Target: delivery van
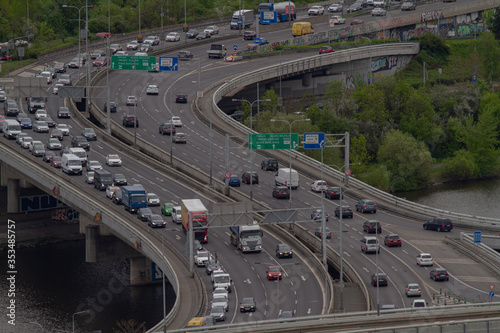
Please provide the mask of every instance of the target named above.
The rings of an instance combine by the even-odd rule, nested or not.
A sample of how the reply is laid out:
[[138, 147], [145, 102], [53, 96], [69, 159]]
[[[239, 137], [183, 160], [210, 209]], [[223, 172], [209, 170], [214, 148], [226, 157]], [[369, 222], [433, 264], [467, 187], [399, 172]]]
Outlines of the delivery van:
[[5, 119], [3, 122], [2, 132], [3, 130], [4, 137], [6, 137], [10, 140], [11, 139], [16, 139], [16, 136], [21, 133], [21, 127], [18, 121], [11, 119]]
[[75, 174], [82, 175], [82, 166], [81, 161], [79, 157], [73, 154], [63, 154], [62, 159], [61, 165], [62, 171], [68, 174]]
[[112, 186], [113, 184], [113, 176], [109, 171], [102, 169], [100, 170], [96, 170], [94, 173], [94, 187], [102, 191], [107, 189], [108, 186]]
[[299, 186], [299, 175], [297, 171], [293, 169], [285, 168], [279, 168], [275, 176], [275, 184], [290, 187], [290, 179], [291, 181], [291, 188], [296, 190]]
[[194, 327], [209, 326], [213, 326], [214, 324], [213, 318], [209, 316], [204, 316], [206, 317], [194, 317], [187, 323], [186, 327]]
[[85, 167], [87, 163], [87, 153], [85, 149], [78, 147], [73, 147], [69, 148], [70, 152], [80, 158], [82, 166]]
[[300, 36], [308, 34], [313, 34], [314, 30], [311, 23], [309, 22], [294, 22], [292, 28], [292, 35], [293, 37]]

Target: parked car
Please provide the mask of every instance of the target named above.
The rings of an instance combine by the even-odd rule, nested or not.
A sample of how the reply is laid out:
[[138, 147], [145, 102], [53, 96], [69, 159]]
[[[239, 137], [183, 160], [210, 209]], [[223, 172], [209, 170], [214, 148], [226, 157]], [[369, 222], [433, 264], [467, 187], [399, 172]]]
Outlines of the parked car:
[[382, 228], [380, 224], [381, 223], [376, 220], [368, 220], [364, 222], [363, 227], [363, 231], [367, 233], [374, 233], [381, 234], [382, 232]]
[[[315, 236], [322, 238], [323, 231], [322, 227], [317, 227], [315, 231]], [[326, 239], [331, 239], [331, 232], [329, 228], [327, 227], [325, 227], [325, 233]]]
[[288, 187], [284, 186], [275, 186], [272, 193], [273, 197], [280, 199], [289, 199], [290, 197], [290, 190]]
[[[311, 212], [311, 219], [315, 221], [321, 221], [322, 219], [322, 210], [320, 209], [316, 209]], [[327, 212], [325, 212], [325, 220], [327, 221], [329, 220], [329, 216]]]
[[386, 234], [384, 238], [384, 244], [389, 247], [396, 246], [401, 247], [402, 245], [402, 243], [400, 237], [396, 234]]
[[293, 252], [290, 246], [286, 244], [277, 244], [276, 249], [276, 255], [278, 258], [282, 258], [287, 257], [292, 258], [293, 256]]
[[446, 218], [432, 218], [423, 224], [423, 228], [426, 230], [448, 231], [451, 231], [453, 228], [453, 224], [450, 219]]
[[180, 51], [178, 54], [179, 61], [180, 60], [185, 60], [192, 59], [193, 57], [193, 53], [192, 55], [191, 51]]
[[[346, 205], [342, 205], [342, 217], [351, 218], [353, 218], [353, 212], [350, 206]], [[335, 210], [335, 215], [336, 217], [340, 217], [340, 208], [338, 205]]]
[[422, 266], [433, 266], [433, 260], [432, 256], [428, 253], [419, 253], [421, 254], [417, 255], [416, 260], [417, 265]]
[[449, 275], [446, 269], [442, 268], [435, 268], [430, 271], [430, 278], [434, 280], [435, 281], [448, 281], [449, 279]]
[[388, 284], [388, 282], [387, 275], [382, 273], [376, 273], [371, 276], [371, 283], [373, 286], [377, 286], [377, 277], [378, 279], [378, 286], [387, 286]]
[[414, 297], [412, 296], [420, 297], [421, 295], [421, 289], [418, 283], [409, 283], [405, 288], [405, 293], [407, 297]]
[[359, 211], [363, 213], [368, 212], [376, 213], [377, 207], [376, 203], [372, 200], [368, 199], [362, 199], [356, 203], [356, 211]]

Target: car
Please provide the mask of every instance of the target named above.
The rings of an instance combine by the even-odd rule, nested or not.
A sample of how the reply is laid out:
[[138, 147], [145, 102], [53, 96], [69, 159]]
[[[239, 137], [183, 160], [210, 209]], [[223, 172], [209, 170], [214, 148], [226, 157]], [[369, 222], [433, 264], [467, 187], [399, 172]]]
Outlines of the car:
[[139, 46], [139, 43], [135, 40], [128, 42], [126, 47], [127, 49], [128, 50], [138, 50]]
[[177, 143], [187, 143], [187, 135], [184, 133], [177, 133], [172, 135], [172, 142]]
[[196, 36], [196, 40], [207, 39], [207, 38], [211, 38], [212, 35], [208, 32], [201, 32]]
[[21, 118], [19, 121], [21, 129], [31, 129], [33, 126], [32, 120], [31, 119], [26, 117], [27, 118]]
[[453, 224], [450, 219], [446, 218], [433, 218], [423, 223], [423, 228], [426, 230], [447, 231], [451, 231], [453, 228]]
[[48, 71], [43, 71], [37, 75], [35, 76], [46, 80], [47, 85], [48, 84], [52, 83], [52, 74]]
[[21, 133], [23, 132], [19, 133], [16, 137], [16, 143], [19, 144], [21, 143], [21, 139], [25, 137], [29, 137], [29, 134], [25, 133]]
[[388, 286], [388, 282], [387, 275], [382, 273], [376, 273], [371, 276], [371, 283], [373, 286], [377, 286], [377, 276], [378, 278], [378, 286]]
[[364, 222], [363, 227], [363, 231], [367, 233], [374, 233], [381, 234], [382, 232], [382, 228], [379, 221], [375, 220], [368, 220]]
[[143, 44], [148, 44], [152, 46], [159, 45], [160, 41], [159, 37], [157, 36], [149, 36], [144, 40]]
[[397, 306], [393, 304], [383, 304], [382, 306], [381, 304], [380, 310], [383, 311], [396, 310], [397, 308]]
[[242, 174], [241, 179], [241, 181], [247, 184], [251, 184], [249, 183], [252, 182], [252, 184], [259, 184], [259, 177], [257, 173], [258, 172], [250, 171], [246, 171]]
[[112, 199], [113, 192], [118, 190], [121, 189], [117, 186], [108, 186], [106, 189], [106, 196], [110, 199]]
[[94, 171], [103, 169], [103, 168], [100, 162], [96, 160], [90, 160], [86, 165], [87, 172], [88, 171]]
[[160, 200], [158, 196], [154, 193], [148, 193], [147, 196], [147, 205], [150, 206], [160, 206]]
[[446, 269], [442, 268], [435, 268], [430, 271], [430, 278], [434, 280], [435, 281], [448, 281], [449, 279], [449, 275]]
[[[228, 180], [228, 185], [231, 186], [235, 187], [239, 187], [241, 183], [240, 178], [236, 175], [231, 175]], [[226, 181], [227, 179], [225, 176], [223, 180], [225, 184]]]
[[377, 237], [364, 236], [360, 241], [361, 241], [361, 252], [366, 253], [374, 252], [376, 253], [380, 253], [380, 245]]
[[388, 246], [389, 247], [395, 246], [400, 247], [402, 246], [402, 243], [400, 237], [396, 234], [386, 234], [384, 238], [384, 245]]
[[63, 84], [65, 86], [71, 86], [72, 84], [72, 80], [70, 75], [68, 74], [63, 74], [62, 76], [61, 74], [57, 82], [59, 84]]
[[112, 201], [116, 204], [118, 205], [122, 204], [122, 192], [121, 190], [117, 190], [113, 193], [112, 197]]
[[[88, 184], [93, 184], [94, 182], [94, 177], [95, 173], [92, 171], [90, 171], [86, 173], [84, 177], [84, 181]], [[62, 159], [61, 157], [58, 158]]]
[[49, 138], [46, 145], [47, 149], [52, 150], [58, 150], [62, 149], [62, 146], [60, 142], [57, 138]]
[[94, 129], [92, 128], [84, 128], [82, 131], [81, 135], [87, 139], [89, 141], [96, 141], [97, 139], [97, 134], [96, 134]]
[[122, 174], [114, 174], [113, 177], [113, 185], [116, 186], [125, 186], [127, 185], [127, 181], [126, 177]]
[[411, 304], [411, 308], [423, 308], [427, 307], [427, 302], [425, 300], [419, 299], [421, 300], [413, 300], [413, 302]]
[[386, 1], [384, 0], [373, 0], [373, 6], [376, 7], [382, 7], [382, 8], [386, 6]]
[[134, 96], [128, 96], [126, 100], [126, 105], [129, 106], [136, 106], [137, 104], [137, 98]]
[[93, 67], [100, 67], [107, 66], [108, 64], [108, 62], [107, 58], [103, 57], [97, 57], [93, 62]]
[[280, 267], [278, 266], [276, 266], [272, 265], [274, 266], [269, 266], [266, 271], [266, 276], [268, 280], [282, 280], [282, 272]]
[[71, 141], [71, 146], [74, 147], [80, 147], [88, 151], [89, 149], [90, 151], [90, 145], [86, 138], [82, 136], [74, 136]]
[[223, 295], [214, 295], [211, 302], [211, 306], [212, 308], [215, 306], [221, 306], [223, 307], [225, 312], [229, 311], [228, 310], [228, 299]]
[[52, 68], [54, 67], [48, 67], [50, 68], [46, 68], [46, 71], [50, 73], [52, 78], [52, 79], [57, 78], [57, 73], [56, 69]]
[[[348, 205], [342, 205], [342, 218], [346, 217], [347, 218], [353, 218], [353, 212], [350, 206]], [[335, 215], [336, 217], [340, 217], [340, 206], [337, 206], [335, 210]]]
[[323, 6], [315, 5], [317, 6], [312, 6], [308, 11], [308, 16], [314, 16], [323, 15], [324, 13], [324, 8]]
[[171, 123], [176, 127], [182, 127], [183, 124], [180, 117], [178, 116], [172, 116], [171, 119]]
[[227, 289], [223, 287], [218, 287], [213, 290], [212, 296], [215, 297], [217, 295], [223, 295], [227, 298], [225, 299], [229, 299], [229, 293]]
[[50, 127], [55, 127], [55, 123], [52, 119], [52, 118], [48, 116], [46, 117], [40, 117], [39, 121], [44, 121], [50, 129]]
[[21, 138], [20, 143], [21, 147], [27, 150], [33, 141], [32, 137], [28, 136], [26, 137]]
[[319, 50], [319, 54], [333, 53], [334, 51], [334, 49], [330, 46], [321, 46]]
[[371, 15], [374, 16], [386, 16], [387, 11], [384, 9], [380, 7], [378, 7], [374, 8], [371, 12]]
[[263, 169], [267, 171], [269, 170], [273, 171], [277, 171], [279, 169], [279, 165], [278, 161], [274, 158], [265, 158], [261, 163], [261, 169]]
[[142, 52], [148, 53], [152, 51], [153, 49], [151, 45], [149, 44], [142, 44], [139, 51]]
[[33, 125], [33, 131], [40, 133], [45, 132], [49, 133], [49, 128], [46, 122], [39, 120], [40, 121], [35, 121]]
[[197, 36], [200, 32], [198, 30], [194, 29], [189, 29], [186, 33], [186, 38], [192, 39], [197, 37]]
[[114, 55], [119, 51], [122, 51], [122, 47], [118, 44], [111, 44], [109, 47], [111, 54]]
[[115, 55], [118, 56], [128, 56], [128, 53], [125, 51], [117, 51]]
[[170, 42], [175, 42], [180, 41], [181, 35], [180, 37], [180, 33], [176, 32], [171, 32], [167, 34], [165, 38], [165, 41]]
[[120, 166], [122, 165], [122, 161], [118, 154], [108, 154], [106, 157], [106, 164], [109, 166]]
[[193, 57], [193, 53], [192, 55], [191, 51], [183, 50], [178, 53], [178, 56], [179, 60], [185, 60], [192, 59]]
[[58, 93], [61, 87], [64, 87], [64, 84], [60, 83], [56, 83], [53, 87], [52, 93], [55, 95], [58, 95]]
[[410, 1], [405, 1], [401, 6], [401, 10], [403, 11], [407, 11], [416, 10], [416, 4], [414, 2]]
[[147, 216], [147, 221], [149, 227], [153, 228], [157, 227], [161, 227], [165, 228], [166, 227], [166, 223], [163, 219], [161, 215], [157, 214], [151, 214]]
[[[110, 112], [112, 113], [116, 113], [117, 111], [117, 106], [115, 102], [109, 102], [110, 108]], [[103, 107], [103, 111], [106, 112], [107, 112], [107, 103], [105, 103]]]
[[234, 119], [239, 121], [240, 120], [244, 117], [244, 112], [240, 110], [237, 110], [235, 111], [231, 114], [229, 116]]
[[67, 69], [67, 67], [65, 63], [60, 62], [56, 62], [53, 67], [57, 73], [65, 73]]
[[70, 113], [69, 108], [62, 106], [60, 106], [58, 112], [57, 117], [60, 118], [69, 118], [71, 117]]
[[257, 33], [254, 31], [245, 31], [243, 34], [243, 39], [246, 40], [252, 40], [256, 38], [257, 37]]
[[[294, 312], [292, 311], [286, 310], [288, 311], [281, 311], [281, 312], [278, 317], [278, 319], [289, 319], [295, 317]], [[282, 323], [281, 320], [280, 323]]]
[[275, 186], [273, 189], [272, 196], [278, 199], [289, 199], [290, 197], [290, 190], [288, 187], [284, 186]]
[[355, 2], [347, 9], [347, 13], [351, 13], [355, 12], [360, 11], [364, 8], [363, 7], [360, 2]]
[[194, 257], [194, 261], [195, 263], [198, 267], [202, 266], [206, 266], [206, 265], [210, 259], [210, 254], [208, 251], [204, 250], [198, 250], [195, 255]]
[[5, 102], [7, 98], [6, 93], [5, 91], [1, 90], [0, 91], [0, 102], [3, 103]]
[[161, 213], [167, 216], [171, 216], [172, 214], [172, 210], [174, 206], [174, 204], [172, 203], [164, 203], [161, 208]]
[[147, 95], [157, 95], [159, 94], [159, 90], [157, 85], [148, 85], [147, 90]]
[[73, 58], [68, 64], [68, 67], [71, 68], [79, 68], [83, 66], [83, 62], [82, 59], [77, 58]]
[[327, 185], [326, 181], [322, 180], [315, 180], [311, 185], [311, 191], [316, 192], [321, 192], [327, 189], [328, 186]]
[[[315, 236], [322, 238], [323, 230], [323, 228], [321, 227], [319, 227], [315, 229]], [[326, 239], [331, 239], [331, 230], [327, 227], [325, 227], [325, 233]]]
[[[322, 210], [320, 209], [316, 209], [311, 212], [311, 219], [315, 221], [321, 221], [322, 219]], [[329, 216], [328, 213], [325, 212], [325, 220], [327, 221], [329, 220]]]
[[55, 155], [50, 158], [50, 165], [56, 168], [61, 168], [62, 161], [62, 157], [60, 156]]
[[[136, 117], [135, 115], [125, 115], [122, 121], [123, 126], [128, 127], [134, 127], [134, 123], [135, 125], [135, 127], [139, 127], [139, 121]], [[135, 118], [135, 123], [134, 121]]]
[[324, 192], [324, 194], [325, 198], [332, 199], [332, 200], [337, 199], [341, 199], [341, 191], [340, 187], [328, 186]]
[[163, 123], [163, 124], [159, 126], [159, 133], [163, 135], [172, 135], [176, 133], [176, 127], [169, 122], [165, 123]]
[[153, 214], [153, 211], [149, 208], [140, 208], [137, 212], [137, 217], [142, 221], [147, 221], [147, 217], [152, 214]]
[[339, 12], [343, 12], [343, 8], [342, 4], [331, 4], [328, 9], [329, 14], [330, 13]]
[[356, 210], [363, 213], [368, 212], [376, 213], [377, 207], [376, 203], [372, 200], [368, 199], [363, 199], [359, 201], [355, 204]]
[[69, 135], [69, 131], [70, 131], [69, 125], [65, 124], [56, 124], [56, 129], [57, 129], [61, 130], [64, 136], [68, 136]]
[[245, 312], [249, 311], [254, 312], [256, 311], [256, 303], [253, 297], [244, 297], [240, 303], [240, 312]]
[[35, 118], [36, 120], [40, 120], [41, 117], [47, 117], [48, 115], [46, 110], [44, 109], [38, 109], [35, 113]]
[[187, 95], [186, 93], [178, 92], [176, 95], [175, 102], [178, 103], [187, 103], [188, 99], [187, 101]]
[[[205, 270], [207, 274], [207, 275], [211, 275], [214, 271], [221, 269], [221, 267], [220, 263], [216, 260], [209, 260], [206, 265], [206, 269]], [[216, 297], [215, 293], [214, 295], [214, 299]], [[225, 296], [223, 297], [227, 299]], [[221, 295], [223, 296], [222, 293]], [[223, 289], [225, 289], [224, 287]], [[218, 294], [217, 296], [219, 296]]]
[[222, 306], [212, 306], [210, 314], [210, 317], [212, 317], [214, 321], [218, 322], [219, 321], [224, 321], [226, 320], [226, 316], [224, 307]]
[[422, 266], [433, 266], [433, 260], [432, 256], [428, 253], [420, 253], [420, 254], [416, 256], [416, 261], [417, 265]]
[[[28, 114], [24, 113], [25, 112], [20, 112], [16, 117], [16, 119], [19, 123], [21, 120], [21, 119], [29, 117]], [[1, 90], [0, 93], [2, 92]], [[4, 117], [3, 119], [5, 119]]]
[[405, 293], [407, 297], [411, 297], [415, 296], [416, 297], [420, 297], [421, 295], [421, 289], [418, 283], [409, 283], [405, 288]]
[[277, 244], [276, 249], [276, 255], [278, 258], [282, 258], [286, 257], [291, 258], [293, 257], [293, 251], [289, 245], [285, 244]]
[[353, 25], [357, 25], [364, 24], [364, 21], [360, 19], [353, 19], [350, 23], [351, 27]]
[[219, 34], [219, 30], [218, 26], [214, 25], [212, 25], [205, 28], [204, 32], [208, 33], [212, 35], [214, 35]]
[[50, 150], [46, 150], [44, 154], [42, 159], [43, 159], [44, 162], [50, 162], [50, 158], [53, 156], [56, 156], [54, 152]]
[[101, 57], [105, 57], [106, 56], [106, 52], [105, 50], [97, 49], [93, 51], [90, 56], [92, 60], [93, 59], [96, 59]]
[[34, 141], [30, 144], [29, 149], [30, 153], [31, 152], [33, 156], [39, 157], [43, 156], [45, 152], [45, 148], [42, 142], [40, 141]]

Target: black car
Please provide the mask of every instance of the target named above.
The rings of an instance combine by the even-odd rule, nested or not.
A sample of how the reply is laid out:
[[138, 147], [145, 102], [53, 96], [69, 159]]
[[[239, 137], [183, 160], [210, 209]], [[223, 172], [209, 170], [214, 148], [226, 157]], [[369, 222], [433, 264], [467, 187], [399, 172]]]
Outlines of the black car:
[[56, 62], [53, 67], [56, 71], [58, 73], [62, 73], [66, 72], [67, 68], [66, 64], [61, 62]]
[[166, 226], [166, 224], [161, 215], [157, 214], [151, 214], [147, 216], [148, 227], [149, 226], [152, 228], [158, 227], [163, 228], [167, 227]]
[[152, 211], [150, 208], [140, 208], [137, 213], [137, 216], [140, 220], [145, 221], [147, 220], [147, 216], [148, 216], [154, 213]]
[[332, 199], [340, 199], [341, 193], [340, 187], [335, 187], [329, 186], [324, 192], [324, 194], [325, 198]]
[[[321, 227], [317, 227], [315, 231], [315, 236], [322, 238], [323, 228]], [[332, 236], [331, 231], [328, 227], [325, 227], [325, 235], [326, 239], [331, 239]]]
[[138, 127], [139, 127], [139, 122], [137, 118], [133, 115], [125, 115], [122, 122], [124, 127], [134, 127], [134, 118], [135, 120], [135, 126]]
[[453, 224], [450, 219], [446, 218], [432, 218], [423, 224], [423, 228], [426, 230], [448, 231], [451, 231], [453, 228]]
[[187, 103], [187, 94], [185, 93], [180, 93], [180, 92], [176, 94], [176, 97], [175, 102], [178, 103]]
[[71, 146], [74, 147], [80, 147], [86, 150], [90, 150], [90, 145], [86, 138], [82, 136], [74, 136], [71, 141]]
[[243, 34], [243, 39], [246, 40], [251, 40], [255, 39], [257, 35], [255, 31], [245, 31]]
[[278, 161], [274, 158], [267, 158], [261, 162], [261, 169], [268, 171], [268, 170], [277, 171], [279, 167]]
[[122, 204], [122, 192], [121, 190], [117, 190], [113, 192], [112, 199], [113, 202], [118, 205]]
[[125, 186], [127, 185], [127, 181], [126, 177], [122, 174], [115, 174], [113, 177], [113, 185], [116, 186]]
[[[342, 217], [354, 218], [353, 217], [353, 212], [350, 206], [346, 205], [342, 205]], [[340, 208], [338, 205], [335, 210], [335, 215], [336, 217], [340, 217]]]
[[96, 141], [97, 139], [97, 135], [94, 130], [93, 128], [84, 128], [81, 134], [89, 141]]
[[63, 141], [64, 135], [62, 131], [62, 130], [55, 128], [56, 129], [52, 129], [50, 133], [50, 138], [56, 138], [60, 141]]
[[47, 150], [46, 150], [43, 156], [43, 161], [48, 162], [50, 162], [51, 157], [56, 155], [55, 154], [53, 151]]
[[248, 311], [255, 312], [256, 308], [256, 303], [253, 297], [246, 297], [248, 298], [243, 298], [240, 304], [240, 312], [246, 312]]
[[200, 32], [197, 30], [193, 29], [189, 29], [186, 34], [186, 38], [196, 38]]
[[252, 178], [251, 182], [253, 183], [251, 184], [259, 184], [259, 177], [257, 173], [258, 172], [253, 172], [247, 171], [242, 174], [241, 180], [243, 183], [250, 184], [250, 178]]
[[66, 107], [59, 107], [58, 114], [58, 118], [70, 118], [70, 112], [68, 108]]
[[382, 233], [382, 229], [380, 224], [381, 223], [375, 220], [367, 220], [369, 221], [365, 221], [363, 225], [363, 231], [367, 233], [376, 233], [380, 234]]
[[446, 269], [442, 268], [435, 268], [430, 271], [430, 278], [436, 281], [448, 281], [449, 279], [449, 275]]
[[167, 135], [176, 134], [176, 127], [170, 123], [166, 122], [168, 123], [163, 123], [163, 124], [159, 126], [159, 133], [163, 135]]
[[290, 246], [286, 244], [277, 244], [276, 249], [276, 255], [278, 258], [282, 258], [287, 257], [292, 258], [293, 256], [293, 252]]
[[359, 211], [363, 213], [368, 212], [376, 213], [377, 207], [376, 203], [372, 200], [368, 199], [362, 199], [356, 203], [356, 211]]
[[272, 193], [273, 197], [280, 199], [281, 198], [285, 199], [289, 199], [290, 197], [290, 190], [288, 187], [284, 186], [275, 186]]
[[49, 127], [55, 127], [55, 123], [52, 118], [47, 116], [48, 117], [40, 117], [40, 121], [44, 121], [47, 125]]
[[378, 285], [381, 286], [387, 286], [388, 284], [387, 275], [385, 274], [380, 273], [376, 274], [373, 274], [371, 277], [371, 283], [373, 286], [377, 286], [377, 275], [378, 277]]
[[193, 58], [193, 54], [189, 51], [180, 51], [178, 54], [179, 61], [180, 60], [184, 60], [191, 59]]
[[196, 36], [196, 40], [198, 40], [210, 38], [212, 37], [211, 33], [207, 32], [201, 32]]
[[[117, 112], [117, 107], [115, 102], [111, 102], [109, 103], [110, 105], [110, 112], [113, 113]], [[104, 112], [107, 112], [107, 103], [105, 103], [103, 108]]]

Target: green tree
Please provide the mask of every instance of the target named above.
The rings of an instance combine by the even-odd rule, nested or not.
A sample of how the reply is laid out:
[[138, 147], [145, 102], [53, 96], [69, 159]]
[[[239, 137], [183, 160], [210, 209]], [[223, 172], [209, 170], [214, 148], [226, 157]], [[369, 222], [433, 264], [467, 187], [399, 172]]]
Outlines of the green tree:
[[373, 85], [368, 85], [360, 89], [356, 89], [354, 93], [352, 94], [352, 98], [356, 101], [359, 107], [359, 110], [355, 117], [363, 121], [371, 121], [377, 124], [381, 125], [385, 123], [388, 119], [388, 113], [385, 107], [384, 98], [384, 94]]
[[343, 114], [344, 99], [347, 98], [348, 92], [347, 88], [342, 80], [335, 80], [330, 83], [326, 88], [325, 97], [327, 100], [333, 114], [340, 116], [344, 115]]
[[405, 108], [402, 114], [402, 118], [400, 124], [400, 129], [411, 134], [418, 141], [424, 141], [428, 144], [435, 141], [432, 136], [435, 127], [434, 118], [434, 110], [431, 101], [431, 96], [425, 92], [425, 88], [420, 88], [417, 92], [407, 96]]
[[361, 134], [357, 137], [352, 137], [350, 144], [350, 158], [353, 163], [361, 163], [361, 165], [355, 168], [359, 169], [367, 164], [370, 160], [370, 156], [368, 153], [366, 143], [367, 145], [367, 141], [363, 134]]
[[483, 32], [477, 40], [477, 48], [479, 56], [481, 60], [481, 70], [484, 76], [487, 77], [489, 82], [499, 77], [500, 71], [500, 48], [492, 32]]
[[489, 30], [494, 33], [496, 39], [500, 41], [500, 7], [497, 7], [497, 8], [485, 10], [483, 14], [483, 19], [486, 23]]
[[442, 177], [452, 180], [463, 180], [473, 178], [477, 173], [478, 169], [476, 163], [475, 165], [474, 157], [471, 153], [467, 151], [462, 149], [462, 150], [457, 151], [454, 157], [444, 160], [441, 167], [440, 173]]

